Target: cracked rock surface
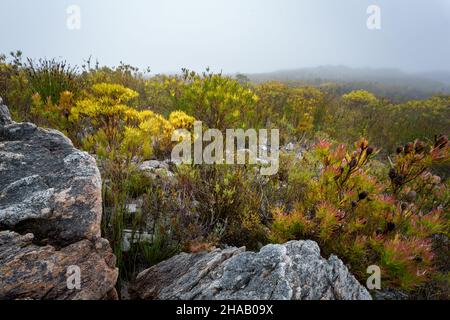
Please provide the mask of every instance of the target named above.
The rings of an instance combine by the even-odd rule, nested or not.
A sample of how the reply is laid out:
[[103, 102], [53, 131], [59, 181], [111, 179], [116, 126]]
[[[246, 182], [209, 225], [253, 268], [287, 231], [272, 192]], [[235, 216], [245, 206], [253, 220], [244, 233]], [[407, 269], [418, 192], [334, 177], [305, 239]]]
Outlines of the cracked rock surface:
[[268, 299], [281, 300], [361, 300], [370, 300], [372, 296], [368, 292], [349, 272], [347, 268], [340, 259], [333, 255], [326, 259], [321, 257], [319, 247], [315, 241], [292, 241], [282, 245], [268, 245], [262, 248], [258, 253], [245, 251], [245, 248], [228, 248], [223, 250], [217, 249], [211, 252], [190, 254], [182, 253], [141, 272], [130, 290], [133, 297], [139, 299], [159, 299], [214, 300], [218, 299], [233, 300], [264, 300]]
[[[0, 235], [0, 299], [81, 299], [85, 300], [112, 299], [116, 298], [114, 286], [117, 279], [117, 272], [115, 268], [115, 257], [112, 253], [107, 240], [100, 238], [95, 241], [82, 240], [58, 250], [51, 246], [40, 246], [32, 244], [33, 234], [20, 235], [14, 232], [2, 231]], [[80, 271], [80, 289], [68, 289], [67, 281], [71, 282], [69, 277], [72, 273], [68, 266], [78, 266]]]
[[[107, 240], [101, 238], [100, 225], [102, 212], [101, 177], [95, 161], [90, 155], [75, 148], [70, 140], [58, 131], [40, 128], [30, 123], [17, 123], [12, 121], [7, 107], [0, 104], [0, 299], [30, 298], [35, 299], [98, 299], [114, 296], [118, 271], [115, 267], [115, 259]], [[77, 291], [68, 291], [66, 283], [66, 273], [68, 266], [77, 265], [81, 270], [81, 289]]]
[[32, 232], [35, 238], [61, 245], [69, 244], [75, 241], [100, 236], [100, 223], [102, 206], [101, 199], [101, 177], [94, 159], [89, 155], [74, 148], [70, 140], [58, 131], [39, 128], [30, 123], [16, 123], [11, 121], [6, 107], [2, 106], [0, 114], [0, 224], [4, 228]]

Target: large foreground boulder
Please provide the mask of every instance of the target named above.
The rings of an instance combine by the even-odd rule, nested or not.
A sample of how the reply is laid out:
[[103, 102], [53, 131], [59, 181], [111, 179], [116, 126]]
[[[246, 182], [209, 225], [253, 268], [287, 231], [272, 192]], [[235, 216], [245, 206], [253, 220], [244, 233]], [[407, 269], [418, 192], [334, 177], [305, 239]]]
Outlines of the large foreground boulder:
[[[12, 121], [6, 106], [0, 105], [0, 299], [30, 298], [35, 299], [99, 299], [114, 296], [118, 271], [115, 265], [115, 258], [107, 241], [101, 238], [100, 227], [102, 209], [101, 186], [101, 177], [95, 161], [90, 155], [74, 148], [71, 141], [58, 131], [40, 128], [30, 123], [16, 123]], [[72, 266], [77, 266], [81, 272], [81, 289], [69, 290], [66, 283], [68, 268]]]
[[102, 208], [101, 189], [101, 177], [95, 161], [91, 156], [74, 148], [70, 140], [58, 131], [39, 128], [32, 123], [14, 123], [8, 116], [7, 108], [3, 106], [0, 116], [0, 225], [4, 228], [33, 233], [36, 240], [61, 246], [72, 243], [78, 240], [100, 236], [100, 224]]
[[262, 248], [258, 253], [246, 251], [242, 248], [217, 249], [211, 252], [191, 254], [183, 253], [141, 272], [130, 290], [133, 297], [139, 299], [183, 299], [213, 300], [217, 299], [234, 300], [288, 300], [371, 299], [370, 293], [349, 273], [347, 268], [340, 259], [333, 255], [326, 259], [322, 258], [317, 243], [310, 241], [292, 241], [282, 245], [268, 245]]

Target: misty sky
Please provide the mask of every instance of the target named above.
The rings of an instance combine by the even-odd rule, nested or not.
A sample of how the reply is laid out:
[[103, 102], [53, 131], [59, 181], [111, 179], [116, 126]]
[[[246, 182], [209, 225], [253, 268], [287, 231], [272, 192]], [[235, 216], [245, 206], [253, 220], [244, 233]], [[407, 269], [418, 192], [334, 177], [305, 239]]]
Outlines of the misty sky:
[[[184, 67], [200, 71], [209, 65], [214, 71], [222, 70], [227, 73], [240, 72], [250, 73], [324, 65], [344, 65], [356, 67], [384, 67], [397, 68], [407, 71], [450, 70], [450, 0], [101, 0], [0, 0], [0, 52], [5, 53], [19, 49], [27, 56], [33, 57], [62, 58], [79, 65], [91, 55], [102, 64], [113, 66], [122, 61], [141, 67], [150, 67], [153, 72], [172, 72]], [[381, 30], [368, 30], [366, 26], [367, 15], [366, 10], [371, 3], [381, 7]], [[81, 30], [69, 30], [66, 26], [67, 15], [66, 10], [69, 5], [78, 5], [81, 10]]]

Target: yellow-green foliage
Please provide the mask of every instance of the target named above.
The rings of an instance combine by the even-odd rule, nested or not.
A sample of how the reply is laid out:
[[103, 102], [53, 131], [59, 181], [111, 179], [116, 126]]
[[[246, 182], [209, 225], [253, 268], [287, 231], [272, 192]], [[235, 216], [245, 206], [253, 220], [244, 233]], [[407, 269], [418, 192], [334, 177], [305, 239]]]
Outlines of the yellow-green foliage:
[[138, 93], [132, 90], [117, 84], [100, 83], [92, 86], [90, 91], [85, 99], [78, 101], [76, 107], [72, 109], [72, 117], [75, 121], [82, 115], [91, 118], [94, 123], [98, 126], [107, 126], [122, 119], [129, 120], [127, 119], [129, 108], [126, 104], [131, 100], [138, 97]]
[[370, 133], [373, 137], [373, 140], [391, 152], [394, 152], [397, 146], [416, 139], [420, 139], [425, 141], [434, 135], [445, 134], [449, 135], [450, 121], [450, 96], [436, 96], [425, 100], [414, 100], [399, 104], [388, 104], [380, 108], [372, 120], [372, 125]]
[[213, 244], [224, 243], [239, 246], [245, 245], [253, 249], [257, 248], [259, 242], [264, 243], [266, 236], [263, 225], [262, 202], [263, 196], [256, 186], [254, 181], [256, 177], [253, 170], [247, 170], [243, 167], [223, 165], [197, 167], [183, 166], [177, 177], [177, 190], [184, 199], [188, 201], [195, 199], [198, 203], [193, 211], [189, 213], [186, 227], [189, 231], [186, 239], [208, 242]]
[[[325, 84], [315, 88], [304, 87], [302, 83], [289, 83], [271, 82], [256, 85], [222, 75], [209, 72], [198, 74], [186, 70], [179, 76], [158, 75], [147, 79], [138, 68], [122, 63], [115, 68], [92, 66], [89, 60], [82, 67], [80, 73], [63, 61], [43, 60], [23, 62], [21, 52], [16, 52], [9, 59], [4, 55], [0, 55], [0, 95], [17, 121], [35, 121], [40, 124], [57, 128], [65, 132], [72, 138], [80, 136], [79, 128], [66, 127], [64, 119], [59, 123], [55, 123], [57, 117], [46, 104], [50, 96], [54, 106], [59, 104], [59, 98], [64, 91], [70, 91], [77, 101], [84, 91], [96, 84], [111, 83], [129, 88], [140, 94], [133, 99], [133, 104], [151, 106], [153, 111], [167, 117], [174, 111], [181, 110], [212, 127], [224, 128], [229, 127], [276, 128], [280, 129], [282, 143], [324, 132], [337, 141], [349, 143], [365, 136], [386, 152], [393, 152], [396, 146], [418, 138], [423, 140], [435, 134], [449, 134], [450, 120], [450, 97], [446, 95], [432, 97], [428, 99], [407, 101], [408, 96], [403, 96], [402, 90], [398, 89], [394, 98], [405, 102], [395, 103], [380, 94], [378, 98], [368, 91], [358, 89], [342, 95], [355, 87], [337, 84]], [[39, 103], [31, 102], [34, 93], [40, 93], [42, 112], [36, 109]], [[29, 111], [34, 104], [33, 114]]]
[[325, 100], [325, 95], [318, 89], [311, 87], [297, 87], [291, 88], [284, 84], [276, 82], [268, 82], [254, 87], [254, 91], [258, 97], [255, 107], [255, 112], [250, 114], [248, 121], [255, 127], [275, 128], [280, 129], [281, 139], [284, 142], [295, 140], [300, 140], [313, 132], [315, 128], [319, 129], [323, 124], [327, 111], [324, 106]]
[[307, 218], [302, 210], [294, 210], [289, 213], [285, 212], [284, 208], [274, 208], [273, 213], [274, 220], [271, 226], [271, 233], [270, 237], [272, 241], [277, 242], [283, 243], [292, 240], [299, 239], [303, 239], [312, 232], [311, 227], [313, 227], [313, 223]]
[[[436, 234], [450, 235], [449, 215], [450, 181], [438, 177], [438, 173], [448, 174], [449, 149], [447, 136], [450, 125], [450, 96], [446, 95], [397, 103], [363, 90], [348, 91], [349, 86], [328, 85], [307, 88], [304, 84], [272, 82], [253, 85], [241, 76], [236, 79], [207, 71], [201, 75], [184, 69], [182, 75], [145, 78], [137, 68], [124, 64], [116, 68], [83, 66], [82, 74], [55, 60], [42, 61], [35, 65], [21, 63], [21, 53], [14, 53], [10, 61], [0, 54], [0, 95], [9, 107], [15, 120], [33, 121], [39, 125], [58, 129], [68, 135], [77, 146], [97, 155], [104, 180], [104, 233], [111, 242], [122, 272], [126, 258], [122, 253], [122, 236], [124, 227], [145, 228], [145, 211], [152, 214], [158, 225], [154, 243], [138, 248], [148, 260], [154, 262], [174, 253], [179, 247], [195, 251], [208, 249], [217, 244], [245, 245], [255, 249], [266, 241], [283, 242], [294, 239], [312, 239], [318, 242], [325, 254], [335, 253], [351, 266], [353, 273], [363, 281], [367, 278], [366, 269], [371, 263], [381, 266], [384, 284], [411, 289], [430, 277], [439, 278], [434, 270], [430, 248], [430, 236]], [[205, 126], [222, 129], [240, 127], [280, 129], [281, 144], [295, 140], [307, 145], [317, 142], [300, 156], [282, 154], [279, 175], [262, 178], [255, 174], [252, 167], [208, 166], [204, 167], [177, 167], [172, 183], [157, 183], [136, 171], [136, 165], [142, 160], [167, 157], [173, 146], [171, 139], [173, 131], [178, 128], [191, 130], [195, 119], [203, 121]], [[126, 214], [127, 198], [144, 196], [144, 209], [130, 223]], [[362, 137], [366, 137], [381, 149], [374, 149]], [[135, 268], [132, 256], [128, 261], [130, 270]], [[345, 146], [357, 140], [355, 148]], [[135, 107], [151, 105], [151, 110]], [[329, 137], [335, 144], [319, 137]], [[397, 150], [397, 155], [386, 158]]]
[[77, 73], [77, 67], [72, 67], [65, 61], [61, 61], [54, 59], [39, 59], [36, 61], [28, 59], [27, 67], [25, 69], [28, 78], [29, 84], [32, 89], [33, 93], [38, 93], [46, 102], [49, 98], [53, 104], [58, 104], [61, 94], [65, 91], [69, 91], [77, 95], [80, 89], [79, 75]]
[[386, 99], [378, 99], [366, 91], [355, 91], [343, 96], [340, 100], [335, 99], [325, 106], [327, 117], [322, 117], [320, 121], [316, 123], [316, 128], [324, 131], [338, 141], [351, 142], [363, 136], [367, 137], [375, 144], [385, 151], [390, 153], [394, 152], [397, 146], [418, 139], [426, 140], [434, 135], [449, 134], [450, 120], [450, 96], [437, 96], [424, 100], [413, 100], [402, 103], [395, 104]]
[[30, 85], [26, 70], [22, 66], [22, 53], [19, 51], [11, 54], [12, 61], [8, 61], [6, 55], [0, 54], [0, 97], [2, 97], [4, 104], [8, 105], [10, 111], [13, 118], [17, 121], [25, 121], [30, 120], [30, 112], [31, 98], [33, 91]]
[[430, 272], [429, 266], [431, 265], [433, 256], [431, 247], [428, 240], [421, 238], [402, 238], [398, 233], [395, 237], [384, 242], [381, 252], [381, 264], [383, 269], [387, 271], [383, 278], [392, 284], [406, 288], [413, 288], [425, 278]]
[[[104, 227], [104, 231], [111, 241], [114, 252], [118, 258], [121, 271], [125, 270], [122, 244], [123, 230], [126, 225], [126, 199], [131, 195], [141, 194], [147, 191], [140, 189], [150, 187], [148, 183], [142, 183], [143, 179], [136, 179], [135, 167], [138, 161], [147, 159], [158, 152], [170, 150], [172, 131], [178, 128], [190, 129], [195, 119], [182, 112], [175, 112], [169, 116], [169, 120], [150, 110], [137, 110], [131, 105], [139, 95], [135, 91], [118, 84], [98, 83], [92, 86], [82, 99], [78, 101], [72, 109], [70, 118], [73, 123], [82, 123], [85, 127], [84, 148], [97, 154], [103, 170], [102, 175], [108, 182], [104, 188], [105, 205], [110, 209], [104, 214]], [[139, 185], [130, 187], [130, 183], [139, 183]], [[142, 250], [149, 247], [145, 246]]]
[[317, 89], [310, 87], [305, 87], [303, 88], [298, 88], [292, 89], [287, 100], [287, 114], [284, 115], [289, 121], [293, 127], [293, 133], [302, 136], [313, 129], [314, 125], [314, 115], [323, 102], [323, 94]]
[[329, 111], [333, 115], [328, 120], [328, 126], [324, 126], [324, 129], [340, 139], [348, 142], [358, 139], [363, 136], [372, 138], [373, 126], [375, 124], [374, 120], [378, 114], [380, 108], [378, 99], [371, 93], [363, 90], [356, 90], [342, 96], [341, 101], [335, 109]]
[[[119, 156], [121, 150], [127, 150], [127, 155], [132, 157], [134, 155], [128, 152], [132, 150], [137, 152], [136, 146], [143, 145], [140, 149], [144, 156], [148, 156], [149, 149], [146, 137], [137, 134], [136, 131], [130, 129], [130, 126], [138, 121], [138, 112], [126, 104], [139, 95], [136, 92], [120, 85], [114, 84], [100, 83], [92, 86], [86, 97], [77, 102], [75, 107], [72, 108], [70, 117], [73, 122], [83, 121], [87, 126], [92, 128], [93, 132], [85, 137], [84, 145], [86, 149], [96, 152], [100, 157], [107, 158], [114, 158]], [[133, 138], [140, 138], [139, 142], [131, 140]], [[130, 150], [123, 146], [129, 143]]]
[[153, 139], [153, 146], [159, 150], [168, 150], [170, 146], [171, 136], [173, 130], [173, 126], [165, 118], [158, 114], [154, 114], [151, 116], [146, 115], [138, 127], [139, 129], [144, 135]]
[[170, 114], [168, 121], [162, 116], [151, 111], [146, 110], [139, 113], [139, 117], [140, 121], [139, 128], [144, 135], [151, 136], [153, 140], [153, 145], [163, 152], [168, 154], [171, 150], [172, 144], [171, 139], [174, 130], [181, 129], [192, 130], [195, 119], [194, 118], [181, 111], [175, 111]]
[[58, 104], [54, 104], [49, 97], [44, 102], [38, 92], [32, 96], [31, 113], [32, 120], [39, 125], [52, 128], [57, 129], [63, 132], [67, 135], [71, 136], [72, 128], [69, 118], [74, 102], [72, 93], [68, 91], [63, 91], [60, 95]]
[[212, 128], [225, 129], [244, 125], [246, 117], [254, 113], [253, 106], [258, 98], [251, 90], [241, 85], [238, 81], [220, 74], [214, 74], [207, 71], [201, 75], [185, 70], [183, 77], [164, 77], [155, 81], [151, 81], [148, 86], [151, 95], [154, 96], [154, 91], [163, 93], [166, 100], [156, 99], [156, 103], [169, 104], [172, 111], [181, 110], [205, 122], [205, 125]]
[[354, 90], [356, 91], [351, 91], [351, 92], [342, 96], [342, 99], [344, 103], [354, 106], [373, 105], [375, 105], [378, 101], [374, 94], [364, 90]]
[[258, 100], [255, 106], [255, 112], [254, 117], [249, 119], [249, 124], [253, 127], [271, 127], [284, 112], [288, 96], [289, 88], [284, 84], [277, 82], [268, 82], [255, 86], [254, 90], [258, 98]]
[[182, 129], [191, 130], [195, 121], [195, 118], [187, 115], [187, 114], [182, 111], [173, 111], [169, 116], [169, 121], [172, 126], [177, 129]]
[[129, 158], [138, 157], [142, 159], [149, 158], [155, 150], [168, 152], [171, 146], [172, 131], [179, 128], [190, 129], [195, 119], [180, 111], [174, 112], [170, 115], [168, 120], [150, 110], [139, 111], [131, 106], [132, 101], [138, 97], [138, 93], [128, 88], [115, 84], [100, 83], [94, 85], [84, 98], [77, 102], [75, 107], [71, 109], [71, 120], [75, 122], [82, 121], [95, 131], [85, 137], [85, 148], [95, 152], [101, 157], [116, 157], [120, 154]]
[[91, 59], [90, 57], [82, 67], [83, 71], [81, 78], [84, 87], [89, 87], [97, 83], [111, 83], [118, 84], [131, 89], [139, 93], [141, 99], [144, 98], [145, 92], [145, 85], [146, 81], [144, 77], [144, 73], [139, 70], [139, 68], [120, 62], [119, 66], [115, 67], [99, 66], [98, 61], [93, 67]]

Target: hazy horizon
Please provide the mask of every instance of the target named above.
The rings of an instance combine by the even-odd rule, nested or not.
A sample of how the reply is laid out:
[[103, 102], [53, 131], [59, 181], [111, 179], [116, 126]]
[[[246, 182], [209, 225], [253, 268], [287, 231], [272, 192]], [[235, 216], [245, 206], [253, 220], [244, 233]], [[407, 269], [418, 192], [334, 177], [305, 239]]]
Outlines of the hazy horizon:
[[[212, 70], [227, 73], [259, 73], [324, 66], [345, 66], [353, 68], [394, 69], [409, 73], [450, 71], [450, 41], [444, 41], [449, 38], [450, 22], [450, 1], [442, 0], [348, 0], [344, 1], [322, 0], [309, 1], [303, 0], [249, 0], [245, 1], [231, 0], [175, 0], [153, 1], [136, 0], [132, 2], [116, 0], [40, 0], [2, 0], [0, 7], [2, 14], [0, 21], [0, 54], [21, 49], [25, 56], [33, 58], [58, 58], [66, 60], [73, 65], [80, 65], [90, 56], [102, 65], [117, 66], [121, 61], [143, 68], [149, 67], [153, 73], [176, 73], [183, 67], [199, 71], [209, 66]], [[369, 5], [378, 5], [381, 10], [381, 30], [369, 30], [366, 25], [368, 15], [366, 10]], [[81, 30], [69, 30], [66, 25], [69, 14], [65, 11], [69, 5], [77, 5], [81, 11]]]

